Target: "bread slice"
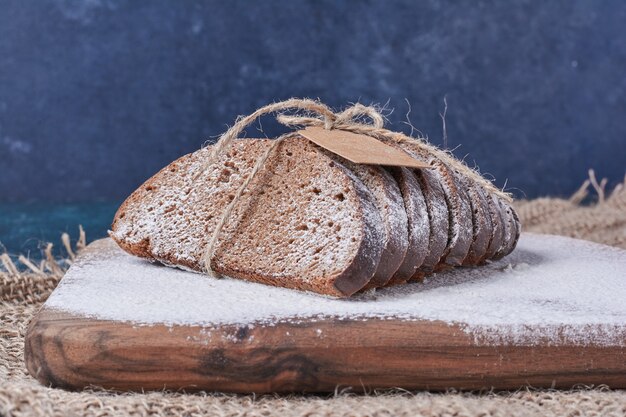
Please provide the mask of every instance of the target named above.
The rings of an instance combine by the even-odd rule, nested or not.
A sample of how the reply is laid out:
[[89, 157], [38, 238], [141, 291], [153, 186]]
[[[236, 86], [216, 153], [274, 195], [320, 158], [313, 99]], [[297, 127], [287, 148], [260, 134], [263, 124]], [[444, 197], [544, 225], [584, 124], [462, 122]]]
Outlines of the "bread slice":
[[433, 272], [444, 254], [448, 243], [449, 233], [449, 221], [448, 208], [444, 194], [443, 187], [436, 181], [436, 177], [430, 169], [422, 169], [416, 173], [422, 189], [426, 203], [428, 211], [430, 226], [430, 236], [427, 256], [415, 275], [412, 280], [419, 280], [426, 274]]
[[[284, 287], [311, 291], [334, 296], [349, 296], [365, 286], [375, 274], [383, 251], [384, 229], [372, 194], [350, 170], [327, 156], [315, 145], [300, 137], [291, 137], [280, 144], [245, 191], [220, 236], [212, 262], [212, 269], [226, 276]], [[235, 140], [229, 151], [205, 171], [204, 163], [209, 154], [208, 148], [187, 155], [169, 165], [146, 182], [125, 201], [116, 214], [110, 235], [124, 249], [132, 254], [182, 268], [200, 271], [204, 270], [203, 259], [207, 243], [225, 207], [234, 197], [236, 191], [249, 174], [256, 160], [269, 147], [269, 140]]]
[[489, 210], [489, 208], [484, 190], [479, 184], [473, 183], [468, 185], [468, 192], [472, 209], [473, 237], [469, 252], [463, 263], [466, 267], [480, 264], [487, 251], [492, 234], [492, 225]]
[[500, 200], [501, 205], [508, 221], [510, 233], [509, 237], [506, 241], [501, 256], [505, 256], [511, 253], [515, 248], [521, 232], [521, 224], [519, 218], [517, 214], [511, 205], [505, 201]]
[[364, 289], [368, 289], [383, 286], [389, 282], [404, 260], [409, 244], [408, 237], [408, 220], [401, 191], [393, 176], [383, 168], [378, 166], [353, 163], [330, 152], [324, 151], [329, 157], [339, 161], [356, 175], [371, 192], [374, 198], [374, 202], [381, 215], [384, 232], [383, 245], [383, 251], [376, 272]]
[[[458, 266], [462, 265], [469, 252], [473, 239], [473, 219], [471, 203], [465, 178], [459, 173], [454, 171], [451, 167], [445, 166], [454, 186], [451, 190], [451, 197], [452, 201], [456, 200], [458, 207], [456, 211], [456, 219], [452, 218], [458, 223], [458, 236], [455, 247], [453, 246], [447, 256], [443, 259], [443, 263], [450, 266]], [[453, 204], [451, 212], [455, 212]]]
[[521, 221], [519, 215], [516, 210], [515, 210], [511, 204], [508, 204], [510, 209], [511, 209], [514, 221], [515, 227], [515, 236], [512, 243], [509, 253], [513, 251], [517, 245], [518, 242], [521, 235], [522, 230], [522, 226]]
[[487, 200], [489, 216], [492, 226], [492, 234], [485, 254], [481, 260], [481, 263], [493, 258], [500, 249], [503, 243], [504, 237], [504, 221], [502, 217], [502, 213], [497, 196], [486, 194]]
[[408, 228], [409, 244], [406, 254], [402, 263], [388, 284], [393, 285], [403, 283], [411, 279], [422, 264], [428, 253], [429, 240], [430, 234], [430, 226], [426, 204], [418, 179], [412, 170], [404, 167], [398, 167], [396, 168], [391, 168], [390, 171], [399, 185], [401, 191], [408, 220]]
[[503, 232], [503, 236], [502, 243], [499, 248], [496, 252], [492, 257], [493, 260], [498, 260], [510, 253], [509, 249], [512, 244], [514, 240], [515, 228], [514, 221], [511, 210], [507, 209], [506, 205], [501, 199], [496, 197], [496, 199], [500, 212], [502, 219]]

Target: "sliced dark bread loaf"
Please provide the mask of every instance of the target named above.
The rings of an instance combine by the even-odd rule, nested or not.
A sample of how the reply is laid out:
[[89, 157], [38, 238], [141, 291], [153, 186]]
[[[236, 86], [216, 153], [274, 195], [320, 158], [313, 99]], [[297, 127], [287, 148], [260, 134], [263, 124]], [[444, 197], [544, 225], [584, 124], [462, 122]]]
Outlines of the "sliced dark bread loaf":
[[[349, 296], [365, 286], [375, 274], [383, 249], [384, 233], [380, 216], [371, 193], [351, 171], [326, 156], [317, 146], [302, 138], [290, 138], [281, 143], [245, 191], [220, 236], [211, 265], [215, 271], [231, 277], [336, 296]], [[233, 199], [236, 191], [250, 172], [257, 159], [269, 146], [269, 140], [235, 140], [229, 151], [220, 157], [218, 162], [203, 171], [209, 148], [203, 149], [181, 158], [163, 169], [130, 196], [117, 212], [110, 235], [124, 249], [132, 254], [191, 270], [202, 271], [206, 245], [227, 204]]]
[[397, 182], [401, 191], [408, 220], [408, 236], [409, 245], [403, 261], [399, 268], [388, 283], [388, 285], [394, 285], [406, 282], [413, 277], [417, 270], [422, 264], [428, 253], [430, 230], [430, 225], [425, 200], [418, 180], [414, 172], [408, 168], [400, 167], [390, 169], [390, 171]]

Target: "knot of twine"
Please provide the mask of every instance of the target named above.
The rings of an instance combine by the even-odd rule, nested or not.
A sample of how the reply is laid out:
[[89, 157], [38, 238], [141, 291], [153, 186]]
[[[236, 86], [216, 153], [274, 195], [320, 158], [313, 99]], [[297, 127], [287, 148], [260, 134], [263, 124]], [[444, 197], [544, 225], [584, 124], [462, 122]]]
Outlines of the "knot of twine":
[[[278, 113], [276, 117], [278, 122], [288, 127], [315, 126], [322, 127], [328, 130], [337, 129], [370, 136], [383, 141], [388, 140], [399, 143], [410, 142], [462, 174], [467, 176], [490, 191], [510, 202], [511, 197], [497, 188], [489, 181], [450, 154], [420, 139], [411, 137], [399, 132], [394, 132], [384, 128], [384, 118], [376, 108], [357, 103], [336, 114], [329, 107], [317, 100], [294, 98], [264, 106], [247, 116], [240, 116], [232, 127], [223, 134], [213, 146], [209, 155], [200, 171], [193, 177], [194, 181], [209, 169], [230, 146], [235, 139], [252, 123], [261, 116], [272, 113]], [[243, 193], [265, 163], [274, 150], [284, 139], [294, 136], [295, 132], [289, 132], [272, 141], [270, 145], [257, 160], [251, 172], [237, 190], [233, 198], [224, 210], [216, 226], [208, 243], [202, 260], [207, 274], [215, 276], [210, 264], [216, 249], [216, 244], [222, 230]], [[288, 110], [297, 112], [294, 114], [284, 114]]]

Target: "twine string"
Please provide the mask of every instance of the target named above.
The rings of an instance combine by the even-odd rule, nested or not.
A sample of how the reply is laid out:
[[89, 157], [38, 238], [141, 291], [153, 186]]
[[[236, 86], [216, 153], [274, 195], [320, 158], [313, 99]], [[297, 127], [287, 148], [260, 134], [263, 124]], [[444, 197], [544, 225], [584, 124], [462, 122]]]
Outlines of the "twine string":
[[[292, 98], [288, 100], [267, 105], [244, 117], [238, 117], [236, 123], [223, 134], [214, 145], [202, 168], [194, 177], [194, 181], [218, 161], [221, 155], [226, 152], [234, 140], [252, 123], [259, 117], [276, 112], [276, 118], [279, 123], [291, 128], [311, 126], [320, 126], [328, 130], [333, 129], [344, 130], [373, 137], [379, 140], [400, 143], [407, 142], [417, 146], [426, 153], [438, 159], [453, 169], [466, 176], [507, 201], [511, 201], [511, 196], [498, 189], [489, 181], [449, 153], [421, 139], [411, 137], [399, 132], [394, 132], [384, 128], [384, 118], [375, 107], [356, 104], [339, 113], [335, 113], [326, 105], [316, 100]], [[280, 143], [286, 138], [294, 136], [294, 132], [290, 132], [272, 141], [270, 145], [257, 160], [251, 172], [237, 190], [233, 198], [224, 210], [208, 242], [203, 259], [204, 268], [209, 275], [215, 276], [211, 266], [220, 234], [244, 192]], [[295, 110], [296, 114], [284, 114], [289, 110]]]

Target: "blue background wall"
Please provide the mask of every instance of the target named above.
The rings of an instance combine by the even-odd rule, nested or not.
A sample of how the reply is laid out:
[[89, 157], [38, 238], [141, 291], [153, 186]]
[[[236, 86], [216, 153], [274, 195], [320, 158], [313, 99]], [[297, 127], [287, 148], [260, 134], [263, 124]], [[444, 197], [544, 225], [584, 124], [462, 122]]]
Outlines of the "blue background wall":
[[619, 1], [448, 2], [444, 1], [126, 1], [111, 0], [1, 1], [0, 6], [0, 201], [116, 201], [124, 197], [152, 173], [180, 155], [197, 149], [205, 140], [220, 134], [234, 118], [266, 103], [292, 96], [318, 97], [336, 107], [352, 101], [390, 103], [393, 129], [405, 129], [406, 99], [412, 104], [411, 122], [434, 142], [441, 145], [443, 97], [448, 97], [448, 145], [487, 172], [530, 197], [548, 194], [568, 195], [579, 186], [591, 166], [614, 183], [623, 178], [626, 166], [626, 3]]

